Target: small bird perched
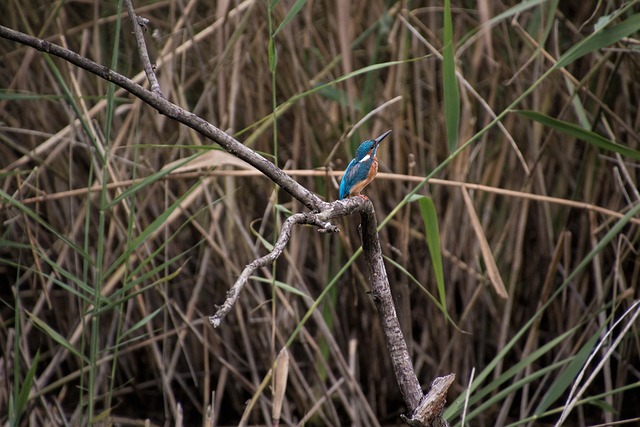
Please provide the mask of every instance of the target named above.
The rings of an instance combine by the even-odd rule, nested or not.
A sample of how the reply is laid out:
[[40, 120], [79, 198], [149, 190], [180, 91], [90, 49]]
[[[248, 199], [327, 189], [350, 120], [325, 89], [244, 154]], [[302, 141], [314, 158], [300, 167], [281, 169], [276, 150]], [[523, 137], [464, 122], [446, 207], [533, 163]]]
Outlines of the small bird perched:
[[342, 199], [357, 195], [373, 180], [378, 171], [378, 160], [376, 156], [376, 152], [379, 145], [382, 141], [391, 131], [391, 129], [373, 140], [366, 140], [357, 148], [354, 159], [349, 163], [341, 180], [340, 187], [339, 198]]

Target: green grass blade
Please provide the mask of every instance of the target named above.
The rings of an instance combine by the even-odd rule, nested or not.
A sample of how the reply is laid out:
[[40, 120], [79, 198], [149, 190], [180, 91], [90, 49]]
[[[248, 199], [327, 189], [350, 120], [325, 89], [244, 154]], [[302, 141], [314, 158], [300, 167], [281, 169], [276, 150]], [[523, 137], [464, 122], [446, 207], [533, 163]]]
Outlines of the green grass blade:
[[39, 349], [35, 355], [32, 361], [27, 373], [21, 386], [16, 400], [15, 401], [15, 414], [15, 425], [19, 425], [19, 420], [29, 399], [30, 392], [33, 385], [33, 381], [35, 376], [40, 354]]
[[447, 314], [446, 309], [430, 291], [417, 279], [402, 265], [397, 262], [391, 258], [383, 254], [384, 259], [392, 265], [406, 276], [424, 292], [427, 296], [445, 315]]
[[418, 280], [403, 266], [387, 256], [383, 255], [383, 258], [401, 272], [409, 278], [413, 283], [417, 285], [438, 308], [443, 314], [447, 321], [460, 332], [464, 332], [455, 322], [448, 313], [446, 309], [446, 305], [442, 305], [434, 295]]
[[[568, 361], [562, 360], [552, 364], [541, 368], [505, 387], [496, 390], [496, 393], [491, 395], [486, 400], [482, 400], [480, 405], [465, 416], [465, 421], [469, 421], [477, 416], [484, 414], [493, 407], [500, 404], [503, 401], [510, 395], [520, 390], [525, 386], [562, 367]], [[467, 425], [474, 425], [472, 422]]]
[[277, 62], [277, 49], [275, 46], [275, 42], [273, 38], [272, 37], [269, 41], [268, 46], [269, 69], [271, 73], [275, 73], [276, 72]]
[[290, 216], [294, 214], [292, 211], [282, 204], [277, 204], [274, 206], [277, 211], [282, 213], [286, 215], [287, 217]]
[[[585, 55], [596, 50], [609, 46], [639, 31], [640, 31], [640, 14], [636, 14], [631, 16], [616, 26], [606, 29], [601, 30], [602, 26], [599, 26], [595, 32], [573, 46], [563, 54], [553, 68], [558, 69], [566, 66]], [[612, 17], [608, 21], [612, 21], [615, 17], [619, 16], [623, 10], [621, 9]]]
[[76, 289], [68, 283], [59, 279], [53, 275], [45, 274], [47, 273], [37, 272], [70, 294], [76, 296], [80, 300], [87, 304], [91, 304], [90, 293], [91, 289], [86, 283], [70, 273], [59, 265], [46, 258], [48, 264], [54, 268], [56, 272], [72, 281], [74, 283], [81, 289], [85, 291], [84, 294], [77, 289]]
[[[21, 364], [20, 359], [20, 338], [22, 334], [21, 328], [22, 324], [21, 315], [22, 311], [21, 300], [20, 298], [14, 298], [13, 315], [13, 320], [15, 329], [13, 339], [13, 348], [17, 350], [12, 352], [13, 370], [12, 368], [13, 378], [13, 392], [9, 394], [9, 422], [10, 427], [18, 426], [19, 424], [21, 411], [16, 410], [16, 402], [20, 398], [15, 394], [17, 389], [19, 391], [20, 371]], [[3, 299], [0, 299], [1, 302], [9, 307], [11, 306]], [[19, 292], [19, 286], [15, 286], [17, 295]], [[18, 267], [16, 270], [19, 271]]]
[[[10, 248], [17, 250], [30, 250], [42, 260], [49, 265], [55, 274], [50, 274], [37, 269], [33, 268], [34, 273], [47, 279], [50, 280], [64, 290], [86, 302], [91, 303], [89, 297], [93, 291], [93, 288], [80, 278], [71, 273], [58, 263], [51, 259], [47, 254], [43, 252], [37, 247], [32, 247], [28, 245], [10, 241], [4, 239], [0, 239], [0, 247]], [[20, 266], [4, 258], [0, 258], [0, 264], [6, 264], [16, 268], [20, 268]], [[67, 281], [59, 280], [58, 276], [60, 276]], [[72, 285], [78, 286], [76, 290]]]
[[447, 141], [449, 153], [453, 153], [458, 145], [458, 133], [460, 118], [460, 97], [456, 74], [455, 59], [455, 52], [453, 38], [453, 29], [451, 11], [451, 4], [450, 0], [445, 0], [444, 5], [444, 38], [443, 42], [444, 46], [442, 54], [443, 56], [443, 93], [446, 124]]
[[140, 246], [143, 242], [159, 229], [160, 229], [169, 217], [182, 203], [191, 192], [202, 182], [198, 181], [187, 191], [171, 205], [159, 216], [153, 221], [134, 239], [130, 243], [126, 249], [113, 263], [107, 270], [103, 277], [106, 277], [118, 268], [122, 263], [126, 261], [136, 248]]
[[512, 110], [519, 114], [558, 131], [589, 143], [601, 149], [618, 153], [622, 155], [636, 160], [640, 160], [640, 152], [636, 150], [614, 142], [592, 131], [583, 128], [572, 123], [556, 119], [541, 113], [535, 111], [523, 110]]
[[446, 310], [446, 293], [442, 259], [440, 238], [438, 222], [435, 206], [432, 199], [428, 197], [422, 196], [418, 200], [421, 216], [423, 220], [425, 228], [425, 235], [435, 276], [441, 306]]
[[135, 323], [132, 327], [125, 331], [120, 335], [120, 339], [124, 339], [128, 335], [134, 332], [147, 324], [160, 313], [165, 309], [164, 305], [153, 312], [149, 314]]
[[96, 155], [100, 158], [101, 164], [105, 161], [101, 146], [97, 142], [96, 137], [83, 112], [81, 107], [77, 103], [73, 93], [66, 83], [64, 77], [49, 54], [45, 54], [44, 58], [57, 81], [64, 94], [68, 104], [73, 110], [84, 131], [89, 139]]
[[177, 162], [169, 167], [164, 168], [135, 183], [113, 199], [108, 205], [108, 207], [112, 207], [124, 199], [131, 196], [142, 189], [146, 188], [151, 184], [163, 178], [169, 174], [193, 160], [202, 155], [206, 151], [200, 151], [195, 153], [179, 162]]
[[307, 294], [292, 286], [283, 282], [275, 280], [276, 281], [257, 276], [250, 276], [250, 279], [254, 280], [258, 282], [274, 285], [279, 288], [287, 292], [309, 299], [311, 301], [313, 301], [313, 298]]
[[[123, 295], [128, 291], [143, 284], [155, 276], [160, 274], [164, 270], [169, 269], [171, 265], [176, 263], [185, 256], [190, 251], [198, 247], [202, 241], [185, 251], [184, 251], [169, 259], [159, 264], [152, 263], [157, 260], [157, 256], [163, 252], [166, 244], [162, 245], [147, 258], [140, 261], [138, 266], [130, 273], [129, 277], [136, 277], [132, 280], [127, 280], [120, 291], [114, 293], [114, 297]], [[183, 268], [182, 264], [176, 271], [159, 279], [161, 283], [174, 277]], [[174, 239], [170, 238], [166, 242], [170, 244]]]
[[250, 224], [250, 228], [251, 234], [255, 236], [260, 242], [269, 252], [273, 251], [274, 247], [274, 245], [262, 236], [257, 229], [255, 229], [254, 225], [255, 221]]
[[88, 364], [88, 359], [65, 338], [47, 324], [42, 320], [29, 311], [25, 310], [31, 321], [35, 326], [41, 330], [46, 334], [54, 341], [74, 355], [78, 358], [84, 361], [84, 363]]
[[7, 101], [26, 101], [30, 100], [37, 101], [57, 101], [65, 99], [62, 95], [46, 95], [44, 94], [17, 92], [5, 89], [0, 89], [0, 100]]
[[577, 354], [573, 358], [565, 370], [557, 376], [553, 383], [549, 388], [548, 391], [536, 409], [533, 415], [541, 415], [555, 402], [560, 398], [565, 391], [569, 388], [580, 371], [584, 366], [585, 362], [593, 350], [602, 332], [599, 329], [583, 346]]
[[[552, 350], [557, 346], [560, 345], [573, 334], [576, 333], [576, 327], [555, 338], [534, 351], [516, 364], [504, 372], [497, 378], [477, 392], [473, 394], [469, 401], [470, 405], [486, 401], [489, 395], [504, 388], [503, 385], [508, 381], [524, 370], [527, 366], [531, 366], [534, 362]], [[559, 361], [561, 366], [566, 365], [568, 360]]]
[[[38, 249], [34, 251], [40, 258], [46, 262], [57, 275], [66, 280], [67, 281], [61, 281], [54, 275], [43, 274], [48, 278], [51, 278], [57, 285], [88, 303], [90, 302], [90, 297], [94, 289], [85, 281], [70, 272], [58, 263], [48, 257], [46, 253], [44, 253]], [[75, 285], [78, 289], [74, 289], [71, 285]], [[86, 292], [83, 294], [79, 291]]]
[[[547, 3], [550, 0], [530, 0], [526, 1], [523, 1], [513, 6], [501, 13], [489, 19], [485, 25], [488, 27], [492, 27], [501, 22], [513, 17], [526, 11], [531, 8]], [[465, 37], [468, 38], [469, 34]]]
[[272, 37], [275, 37], [289, 22], [293, 20], [304, 6], [308, 0], [297, 0], [293, 5], [287, 14], [282, 22], [274, 32]]
[[[590, 404], [595, 401], [599, 401], [606, 398], [608, 396], [614, 396], [618, 394], [622, 395], [624, 393], [640, 387], [640, 382], [637, 381], [630, 384], [608, 390], [608, 391], [591, 396], [586, 397], [578, 401], [578, 405], [583, 405]], [[507, 427], [515, 427], [520, 425], [529, 424], [540, 419], [541, 418], [561, 413], [563, 409], [563, 406], [546, 411], [541, 414], [537, 414], [520, 419], [516, 422], [507, 425]]]
[[[91, 302], [88, 296], [90, 293], [91, 289], [87, 284], [70, 273], [45, 255], [37, 248], [32, 251], [50, 265], [55, 272], [68, 279], [87, 293], [87, 296], [66, 282], [58, 279], [56, 275], [47, 273], [36, 269], [32, 269], [34, 274], [49, 280], [56, 285], [85, 302], [89, 304]], [[20, 264], [0, 257], [0, 265], [5, 265], [16, 269], [23, 268]], [[8, 247], [25, 249], [23, 247], [27, 245], [12, 244], [6, 246]], [[0, 248], [5, 241], [0, 238]]]
[[[160, 284], [169, 282], [176, 277], [182, 272], [182, 266], [169, 274], [164, 276], [153, 282], [143, 286], [136, 290], [124, 295], [124, 291], [120, 291], [117, 295], [113, 295], [110, 299], [108, 303], [101, 305], [99, 309], [91, 311], [91, 315], [99, 315], [112, 310], [116, 307], [125, 303], [133, 298], [146, 292], [156, 287]], [[150, 276], [165, 268], [177, 258], [183, 255], [181, 254], [175, 258], [162, 264], [162, 268], [157, 268], [152, 272], [140, 278], [136, 278], [134, 281], [125, 283], [126, 284], [122, 287], [128, 290], [132, 288], [134, 283], [137, 284], [141, 284], [148, 280]]]
[[66, 244], [84, 259], [91, 260], [91, 258], [86, 251], [85, 251], [76, 244], [60, 233], [44, 220], [34, 211], [19, 201], [14, 198], [0, 188], [0, 199], [3, 199], [15, 207], [28, 217], [36, 222], [51, 233], [58, 239]]
[[308, 96], [327, 87], [332, 86], [336, 84], [364, 74], [398, 65], [405, 64], [422, 60], [430, 56], [430, 55], [424, 56], [407, 60], [393, 61], [378, 63], [366, 66], [343, 75], [329, 82], [317, 85], [310, 89], [293, 96], [278, 107], [278, 113], [284, 107]]

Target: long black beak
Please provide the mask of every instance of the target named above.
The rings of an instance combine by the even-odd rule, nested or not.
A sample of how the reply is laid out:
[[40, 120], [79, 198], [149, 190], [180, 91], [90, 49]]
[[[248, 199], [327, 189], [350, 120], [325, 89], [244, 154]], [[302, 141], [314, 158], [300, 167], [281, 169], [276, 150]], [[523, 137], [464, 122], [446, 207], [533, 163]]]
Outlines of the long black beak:
[[382, 141], [382, 140], [392, 132], [392, 130], [389, 130], [387, 131], [378, 137], [374, 140], [375, 142], [376, 148]]

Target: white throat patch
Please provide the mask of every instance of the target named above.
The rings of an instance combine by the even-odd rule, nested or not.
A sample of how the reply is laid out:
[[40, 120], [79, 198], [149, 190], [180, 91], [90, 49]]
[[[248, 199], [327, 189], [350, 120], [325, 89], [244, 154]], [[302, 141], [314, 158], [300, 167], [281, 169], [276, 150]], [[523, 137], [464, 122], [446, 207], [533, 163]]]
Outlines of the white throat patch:
[[360, 162], [364, 162], [370, 159], [370, 155], [368, 154], [362, 158], [359, 162], [360, 164]]

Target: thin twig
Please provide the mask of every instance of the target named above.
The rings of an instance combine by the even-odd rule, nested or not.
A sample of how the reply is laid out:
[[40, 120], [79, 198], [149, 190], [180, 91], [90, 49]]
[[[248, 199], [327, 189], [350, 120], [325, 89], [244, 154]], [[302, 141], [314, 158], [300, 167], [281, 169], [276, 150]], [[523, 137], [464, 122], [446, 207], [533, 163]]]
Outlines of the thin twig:
[[279, 237], [274, 246], [273, 250], [263, 257], [255, 259], [247, 265], [233, 286], [227, 293], [227, 298], [214, 315], [209, 317], [209, 321], [214, 327], [218, 327], [223, 319], [228, 313], [236, 302], [242, 290], [255, 270], [273, 262], [280, 256], [289, 240], [294, 225], [299, 224], [309, 224], [319, 226], [321, 231], [328, 232], [339, 232], [338, 228], [327, 221], [321, 220], [317, 214], [311, 213], [296, 213], [288, 218], [283, 224]]
[[162, 93], [152, 64], [149, 57], [144, 37], [143, 29], [146, 31], [149, 20], [145, 18], [140, 17], [136, 14], [131, 0], [124, 0], [124, 3], [127, 9], [129, 17], [132, 22], [133, 30], [138, 48], [139, 55], [151, 87], [151, 91], [159, 96], [164, 97]]
[[209, 316], [209, 321], [214, 327], [218, 327], [223, 319], [229, 312], [239, 297], [241, 291], [254, 271], [275, 261], [281, 254], [290, 239], [293, 226], [299, 224], [314, 225], [318, 227], [320, 232], [339, 232], [339, 228], [333, 225], [330, 221], [335, 218], [348, 215], [362, 209], [363, 203], [361, 198], [351, 198], [344, 200], [339, 200], [327, 205], [323, 211], [319, 212], [304, 212], [293, 214], [284, 222], [277, 241], [272, 251], [260, 258], [257, 258], [247, 265], [232, 287], [227, 293], [226, 299], [213, 316]]

